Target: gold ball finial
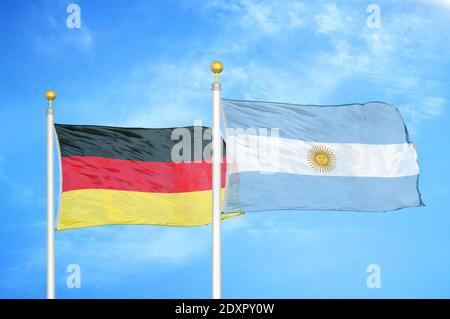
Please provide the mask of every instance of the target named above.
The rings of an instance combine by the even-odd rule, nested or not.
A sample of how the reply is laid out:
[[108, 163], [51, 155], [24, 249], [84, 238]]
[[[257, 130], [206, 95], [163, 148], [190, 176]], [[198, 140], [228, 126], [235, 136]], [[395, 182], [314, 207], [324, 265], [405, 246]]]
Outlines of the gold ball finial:
[[216, 74], [221, 73], [223, 70], [223, 64], [219, 61], [214, 61], [213, 63], [212, 61], [211, 67], [211, 71]]
[[223, 66], [222, 62], [218, 61], [215, 61], [211, 63], [211, 70], [214, 74], [215, 72], [216, 80], [217, 82], [218, 80], [219, 75], [223, 70]]
[[52, 108], [52, 103], [55, 98], [56, 98], [56, 91], [52, 90], [47, 90], [45, 94], [46, 99], [49, 101], [49, 107]]
[[46, 99], [50, 101], [53, 101], [56, 97], [56, 91], [52, 90], [47, 90], [45, 94]]

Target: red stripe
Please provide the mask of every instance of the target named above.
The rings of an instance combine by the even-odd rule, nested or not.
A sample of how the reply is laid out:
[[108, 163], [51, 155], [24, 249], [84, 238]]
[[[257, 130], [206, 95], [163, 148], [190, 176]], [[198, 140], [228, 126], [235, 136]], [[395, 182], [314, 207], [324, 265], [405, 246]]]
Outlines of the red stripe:
[[[72, 156], [70, 157], [62, 157], [63, 191], [68, 191], [82, 189], [106, 189], [148, 192], [169, 193], [198, 191], [211, 189], [212, 171], [212, 167], [211, 163], [203, 162], [181, 163], [165, 162], [147, 162], [105, 158], [86, 156]], [[225, 161], [222, 165], [222, 187], [225, 187], [226, 171]]]

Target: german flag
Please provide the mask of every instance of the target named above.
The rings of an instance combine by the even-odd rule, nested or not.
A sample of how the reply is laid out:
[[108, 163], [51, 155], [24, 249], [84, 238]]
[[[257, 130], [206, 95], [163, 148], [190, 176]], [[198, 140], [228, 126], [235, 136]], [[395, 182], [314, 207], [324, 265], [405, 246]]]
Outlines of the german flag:
[[[210, 142], [204, 140], [203, 136], [211, 136], [210, 129], [198, 126], [179, 128], [150, 129], [144, 128], [129, 128], [83, 125], [69, 125], [55, 124], [61, 158], [62, 180], [62, 189], [59, 218], [57, 225], [58, 230], [114, 224], [144, 224], [174, 226], [195, 226], [208, 224], [212, 221], [211, 160]], [[222, 164], [222, 195], [224, 190], [226, 178], [225, 155]], [[173, 154], [182, 158], [180, 162], [173, 162]], [[225, 214], [223, 218], [237, 215], [239, 214]]]

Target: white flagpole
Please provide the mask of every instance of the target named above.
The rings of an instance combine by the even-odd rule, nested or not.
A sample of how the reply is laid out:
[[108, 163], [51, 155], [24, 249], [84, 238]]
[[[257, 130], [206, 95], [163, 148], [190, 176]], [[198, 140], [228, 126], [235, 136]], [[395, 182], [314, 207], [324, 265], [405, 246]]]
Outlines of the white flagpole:
[[54, 110], [52, 106], [52, 102], [56, 97], [56, 92], [52, 90], [48, 90], [45, 95], [47, 100], [49, 101], [49, 106], [46, 111], [47, 127], [47, 299], [55, 299], [55, 270], [54, 247], [54, 137], [53, 139], [54, 131]]
[[220, 106], [221, 84], [219, 81], [219, 74], [223, 69], [222, 62], [216, 61], [211, 64], [211, 70], [216, 76], [215, 81], [212, 85], [213, 109], [212, 138], [212, 299], [222, 299], [221, 273], [221, 173], [222, 151], [222, 140], [220, 130]]

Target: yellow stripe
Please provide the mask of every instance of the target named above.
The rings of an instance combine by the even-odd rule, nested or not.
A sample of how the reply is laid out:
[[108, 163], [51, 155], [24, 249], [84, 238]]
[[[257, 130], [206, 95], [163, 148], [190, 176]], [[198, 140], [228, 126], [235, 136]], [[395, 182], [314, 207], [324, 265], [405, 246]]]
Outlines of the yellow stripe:
[[[212, 190], [180, 193], [151, 193], [113, 190], [89, 189], [63, 192], [61, 200], [61, 208], [57, 230], [117, 224], [144, 224], [170, 226], [196, 226], [210, 224], [212, 219]], [[224, 214], [222, 219], [239, 215], [242, 213]], [[224, 194], [224, 189], [222, 189], [222, 199]]]

